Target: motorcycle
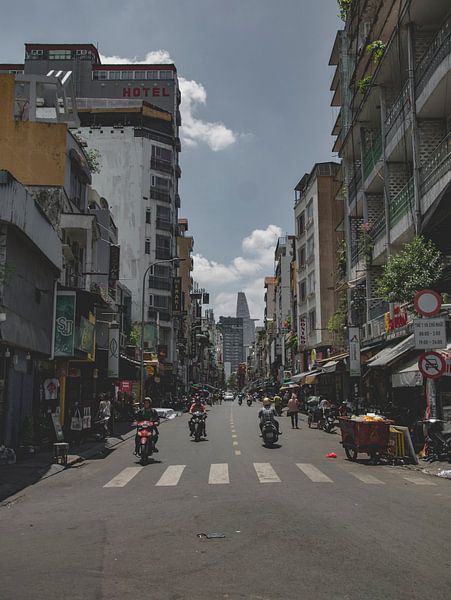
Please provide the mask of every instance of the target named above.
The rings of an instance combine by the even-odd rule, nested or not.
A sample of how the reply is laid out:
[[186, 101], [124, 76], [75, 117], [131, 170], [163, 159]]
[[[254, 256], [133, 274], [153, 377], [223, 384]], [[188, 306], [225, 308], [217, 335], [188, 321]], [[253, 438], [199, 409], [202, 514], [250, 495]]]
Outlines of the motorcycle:
[[148, 463], [148, 459], [154, 453], [156, 441], [158, 436], [156, 428], [158, 423], [151, 421], [146, 420], [137, 422], [137, 434], [139, 439], [138, 452], [141, 464], [144, 465]]
[[279, 435], [277, 428], [271, 421], [268, 421], [263, 424], [262, 431], [262, 436], [263, 442], [266, 447], [269, 447], [277, 443]]
[[247, 400], [247, 404], [249, 407], [252, 406], [252, 398], [248, 398]]
[[427, 434], [425, 439], [427, 450], [427, 454], [424, 460], [428, 462], [433, 462], [441, 460], [448, 460], [451, 464], [451, 432], [444, 433], [441, 429], [442, 427], [443, 421], [436, 419], [429, 419], [423, 422], [427, 425]]
[[238, 405], [241, 406], [242, 404], [242, 398], [240, 398], [242, 397], [238, 398]]
[[206, 436], [205, 429], [205, 424], [206, 414], [199, 411], [197, 411], [192, 414], [191, 422], [191, 426], [194, 439], [197, 442], [199, 442], [202, 436]]
[[336, 423], [336, 411], [333, 409], [327, 409], [323, 423], [323, 430], [328, 433], [332, 433], [335, 427]]

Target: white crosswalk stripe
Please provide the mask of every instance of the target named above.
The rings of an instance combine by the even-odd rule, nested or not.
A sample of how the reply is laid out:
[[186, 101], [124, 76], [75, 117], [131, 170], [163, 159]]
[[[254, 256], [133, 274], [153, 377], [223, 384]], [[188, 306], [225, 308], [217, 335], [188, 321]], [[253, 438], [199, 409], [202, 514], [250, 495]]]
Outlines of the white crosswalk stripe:
[[270, 463], [253, 463], [256, 472], [260, 483], [272, 483], [281, 481], [277, 474], [274, 470]]
[[385, 485], [385, 482], [384, 482], [372, 475], [364, 472], [348, 471], [350, 474], [360, 481], [366, 484], [374, 484]]
[[432, 481], [431, 480], [420, 477], [412, 476], [404, 476], [405, 480], [416, 485], [425, 485], [434, 486], [437, 484]]
[[313, 465], [309, 464], [297, 463], [297, 467], [312, 481], [316, 483], [332, 483], [333, 481], [321, 471]]
[[141, 466], [137, 467], [129, 467], [124, 469], [116, 476], [103, 486], [104, 488], [115, 487], [123, 487], [140, 472], [144, 468]]
[[228, 464], [226, 463], [221, 464], [211, 464], [210, 468], [209, 479], [208, 484], [230, 484]]
[[170, 465], [165, 471], [156, 484], [156, 486], [175, 486], [178, 484], [186, 465]]

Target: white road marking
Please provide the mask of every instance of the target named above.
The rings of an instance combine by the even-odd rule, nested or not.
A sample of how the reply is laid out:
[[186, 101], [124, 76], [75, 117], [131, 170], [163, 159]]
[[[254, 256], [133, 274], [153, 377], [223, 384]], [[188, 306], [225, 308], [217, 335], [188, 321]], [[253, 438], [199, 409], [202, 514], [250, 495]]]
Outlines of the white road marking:
[[254, 467], [260, 483], [267, 483], [280, 482], [280, 479], [272, 467], [270, 463], [253, 463]]
[[232, 445], [237, 446], [238, 445], [238, 441], [234, 441], [233, 440]]
[[332, 480], [317, 468], [311, 464], [297, 463], [297, 467], [313, 482], [328, 482], [332, 483]]
[[232, 434], [232, 438], [237, 438], [237, 435], [236, 434]]
[[364, 472], [348, 471], [352, 476], [366, 484], [374, 484], [385, 485], [385, 483], [374, 476], [370, 474], [368, 474]]
[[222, 464], [211, 464], [210, 467], [209, 479], [208, 484], [228, 484], [230, 483], [228, 466], [227, 462]]
[[404, 479], [409, 482], [418, 485], [430, 485], [434, 486], [437, 484], [427, 479], [421, 477], [411, 476], [404, 476]]
[[176, 486], [178, 483], [184, 470], [186, 465], [170, 465], [165, 471], [159, 480], [156, 484], [156, 486]]
[[104, 488], [113, 487], [123, 487], [143, 469], [142, 465], [137, 467], [128, 467], [124, 469], [117, 475], [106, 484], [103, 486]]

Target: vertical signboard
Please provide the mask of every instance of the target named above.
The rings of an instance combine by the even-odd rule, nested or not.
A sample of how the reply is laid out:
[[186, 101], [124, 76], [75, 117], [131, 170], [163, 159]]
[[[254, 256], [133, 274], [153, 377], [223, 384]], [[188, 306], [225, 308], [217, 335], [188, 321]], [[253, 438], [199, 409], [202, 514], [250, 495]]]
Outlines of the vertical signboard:
[[119, 354], [120, 350], [119, 341], [119, 325], [116, 323], [111, 323], [109, 330], [108, 360], [108, 378], [119, 378]]
[[182, 307], [182, 296], [181, 277], [174, 277], [173, 280], [172, 304], [172, 310], [174, 314], [180, 314]]
[[109, 272], [109, 281], [116, 281], [119, 279], [120, 259], [120, 246], [116, 245], [110, 245], [110, 249]]
[[349, 339], [349, 368], [351, 377], [358, 377], [361, 375], [360, 352], [360, 329], [357, 327], [348, 327]]
[[307, 321], [306, 317], [300, 317], [299, 322], [299, 348], [301, 351], [304, 350], [306, 344], [307, 338]]
[[75, 333], [75, 315], [76, 293], [69, 291], [58, 291], [56, 297], [55, 324], [54, 356], [58, 357], [71, 357], [74, 355]]

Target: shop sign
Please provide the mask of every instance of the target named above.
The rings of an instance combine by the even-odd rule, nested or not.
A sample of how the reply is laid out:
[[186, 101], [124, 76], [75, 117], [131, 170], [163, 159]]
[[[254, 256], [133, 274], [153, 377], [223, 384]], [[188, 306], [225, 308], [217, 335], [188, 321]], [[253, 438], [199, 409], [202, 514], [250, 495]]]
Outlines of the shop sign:
[[307, 332], [307, 321], [305, 317], [300, 317], [299, 322], [299, 346], [300, 350], [303, 350], [306, 344]]
[[446, 348], [447, 343], [445, 318], [439, 318], [423, 318], [415, 319], [414, 324], [415, 348], [423, 350], [428, 349], [433, 349]]
[[77, 329], [76, 342], [76, 348], [87, 354], [87, 358], [92, 361], [94, 360], [95, 350], [95, 318], [91, 314], [89, 320], [82, 316], [80, 318], [80, 324]]
[[172, 304], [172, 309], [174, 314], [180, 314], [182, 307], [182, 294], [181, 277], [173, 277]]
[[111, 323], [109, 330], [108, 358], [108, 378], [119, 378], [119, 348], [120, 350], [119, 341], [119, 325], [116, 323]]
[[401, 328], [406, 326], [408, 322], [408, 315], [406, 309], [402, 309], [398, 306], [394, 308], [393, 317], [391, 317], [390, 312], [384, 313], [384, 320], [385, 330], [387, 334]]
[[55, 323], [54, 346], [54, 356], [59, 357], [69, 357], [74, 355], [75, 333], [75, 315], [76, 293], [68, 291], [58, 291], [56, 297]]
[[360, 329], [357, 327], [348, 327], [349, 341], [349, 361], [350, 377], [359, 377], [361, 374], [360, 351]]
[[118, 391], [124, 393], [128, 393], [129, 395], [132, 391], [132, 381], [123, 380], [119, 382], [118, 387]]
[[122, 92], [124, 97], [170, 97], [170, 93], [168, 88], [155, 86], [151, 88], [147, 87], [134, 87], [132, 88], [128, 87], [124, 87]]

